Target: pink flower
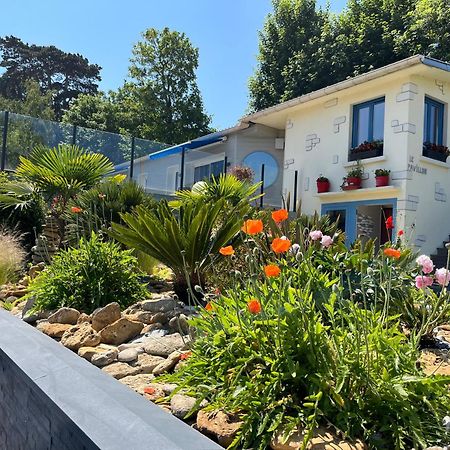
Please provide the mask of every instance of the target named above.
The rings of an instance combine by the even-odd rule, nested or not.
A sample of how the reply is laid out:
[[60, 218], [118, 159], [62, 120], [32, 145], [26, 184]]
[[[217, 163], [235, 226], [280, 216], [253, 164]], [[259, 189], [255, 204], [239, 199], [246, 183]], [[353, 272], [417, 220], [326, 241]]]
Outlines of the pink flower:
[[435, 275], [436, 281], [437, 281], [439, 285], [444, 286], [448, 286], [448, 285], [450, 281], [450, 271], [449, 271], [445, 268], [441, 268], [436, 270]]
[[423, 289], [433, 284], [433, 278], [430, 276], [417, 275], [415, 279], [415, 284], [418, 289]]
[[320, 230], [314, 230], [309, 233], [309, 237], [314, 241], [318, 240], [322, 238], [323, 234]]
[[432, 272], [434, 267], [434, 265], [431, 259], [426, 255], [421, 255], [416, 259], [416, 263], [422, 266], [422, 269], [423, 273], [428, 274]]
[[321, 243], [324, 248], [328, 248], [329, 247], [333, 244], [333, 240], [330, 236], [326, 235], [324, 235], [321, 240]]

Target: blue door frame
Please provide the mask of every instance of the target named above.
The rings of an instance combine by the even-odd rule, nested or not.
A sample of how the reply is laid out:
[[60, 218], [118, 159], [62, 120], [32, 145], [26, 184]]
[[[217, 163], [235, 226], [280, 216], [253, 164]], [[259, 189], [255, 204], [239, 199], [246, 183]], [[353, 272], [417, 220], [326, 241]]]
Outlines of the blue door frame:
[[[357, 237], [357, 209], [359, 206], [382, 205], [387, 205], [392, 206], [392, 215], [394, 219], [394, 227], [396, 226], [397, 208], [397, 198], [385, 198], [387, 199], [364, 200], [360, 201], [333, 203], [323, 204], [321, 208], [321, 216], [331, 211], [339, 210], [345, 212], [345, 224], [346, 244], [349, 245], [355, 241]], [[396, 232], [395, 227], [392, 235], [395, 236]]]

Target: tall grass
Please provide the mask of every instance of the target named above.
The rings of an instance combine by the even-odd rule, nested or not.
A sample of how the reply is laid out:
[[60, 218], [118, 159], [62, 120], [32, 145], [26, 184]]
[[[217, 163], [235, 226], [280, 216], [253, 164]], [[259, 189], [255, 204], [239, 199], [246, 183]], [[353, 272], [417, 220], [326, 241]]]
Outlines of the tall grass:
[[22, 266], [25, 258], [25, 253], [21, 245], [17, 236], [12, 232], [6, 229], [0, 228], [0, 286], [12, 281], [15, 281]]

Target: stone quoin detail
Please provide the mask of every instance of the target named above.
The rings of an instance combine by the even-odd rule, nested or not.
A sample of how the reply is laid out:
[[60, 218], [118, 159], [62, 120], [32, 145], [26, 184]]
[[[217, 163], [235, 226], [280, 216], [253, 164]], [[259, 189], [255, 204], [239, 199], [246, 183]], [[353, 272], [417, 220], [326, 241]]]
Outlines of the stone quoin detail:
[[435, 183], [435, 192], [434, 197], [436, 201], [445, 202], [447, 201], [447, 197], [445, 191], [446, 190], [442, 187], [441, 187], [440, 183]]
[[294, 158], [290, 158], [292, 159], [288, 159], [284, 161], [284, 168], [287, 169], [288, 169], [290, 165], [294, 164], [295, 161]]
[[414, 134], [416, 133], [416, 125], [413, 124], [408, 122], [404, 123], [399, 123], [399, 121], [397, 120], [392, 120], [391, 122], [391, 126], [393, 129], [394, 133], [401, 133], [406, 132]]
[[438, 88], [441, 92], [441, 93], [445, 95], [444, 88], [444, 82], [443, 82], [439, 80], [435, 80], [435, 83]]
[[305, 150], [307, 151], [311, 151], [319, 142], [320, 144], [320, 139], [317, 135], [317, 134], [312, 133], [314, 134], [310, 134], [306, 135], [305, 140]]
[[334, 133], [339, 133], [340, 129], [340, 125], [344, 124], [346, 121], [346, 116], [341, 116], [334, 119], [333, 124]]
[[310, 180], [309, 177], [306, 177], [304, 181], [304, 191], [308, 191], [309, 189]]
[[419, 197], [414, 195], [407, 195], [406, 199], [399, 199], [397, 202], [397, 209], [400, 211], [417, 211], [418, 206], [419, 202]]
[[418, 87], [415, 83], [409, 82], [408, 83], [404, 83], [401, 88], [401, 92], [396, 96], [396, 101], [399, 102], [408, 101], [414, 101], [418, 93]]

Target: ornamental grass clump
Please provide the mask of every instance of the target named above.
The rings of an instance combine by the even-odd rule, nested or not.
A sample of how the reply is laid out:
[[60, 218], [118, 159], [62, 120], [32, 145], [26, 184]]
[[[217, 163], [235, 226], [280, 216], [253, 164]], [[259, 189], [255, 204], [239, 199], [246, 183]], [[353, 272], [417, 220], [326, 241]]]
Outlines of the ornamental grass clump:
[[19, 272], [23, 265], [26, 256], [18, 238], [15, 234], [5, 229], [0, 228], [0, 286], [9, 282], [15, 281]]
[[30, 283], [28, 296], [35, 298], [34, 310], [52, 310], [61, 307], [72, 307], [84, 312], [89, 313], [111, 302], [117, 302], [124, 308], [135, 302], [142, 300], [146, 295], [146, 290], [139, 280], [140, 273], [137, 260], [132, 254], [132, 250], [122, 250], [118, 244], [110, 241], [103, 242], [98, 235], [92, 233], [90, 239], [81, 238], [78, 248], [71, 248], [59, 251], [54, 257], [51, 264]]
[[[362, 439], [371, 449], [420, 449], [447, 443], [442, 421], [450, 412], [449, 377], [435, 376], [427, 377], [418, 365], [420, 337], [430, 320], [425, 317], [408, 337], [402, 332], [402, 314], [395, 297], [415, 293], [433, 303], [433, 293], [428, 289], [417, 289], [414, 282], [416, 264], [410, 251], [401, 247], [395, 248], [400, 253], [381, 250], [375, 256], [373, 246], [358, 245], [347, 251], [340, 235], [328, 235], [317, 229], [301, 229], [297, 237], [283, 233], [290, 228], [286, 219], [276, 224], [269, 219], [269, 223], [244, 222], [242, 239], [247, 247], [246, 258], [249, 276], [243, 277], [240, 271], [233, 270], [233, 263], [239, 250], [220, 252], [228, 263], [230, 276], [228, 288], [211, 299], [198, 318], [193, 320], [197, 335], [185, 367], [169, 378], [179, 385], [178, 389], [209, 402], [209, 410], [221, 409], [241, 417], [243, 424], [229, 449], [253, 448], [266, 450], [275, 432], [281, 431], [286, 439], [293, 430], [305, 430], [304, 450], [316, 427], [329, 426], [349, 440]], [[446, 273], [435, 276], [447, 281]], [[448, 293], [438, 294], [448, 302]]]

